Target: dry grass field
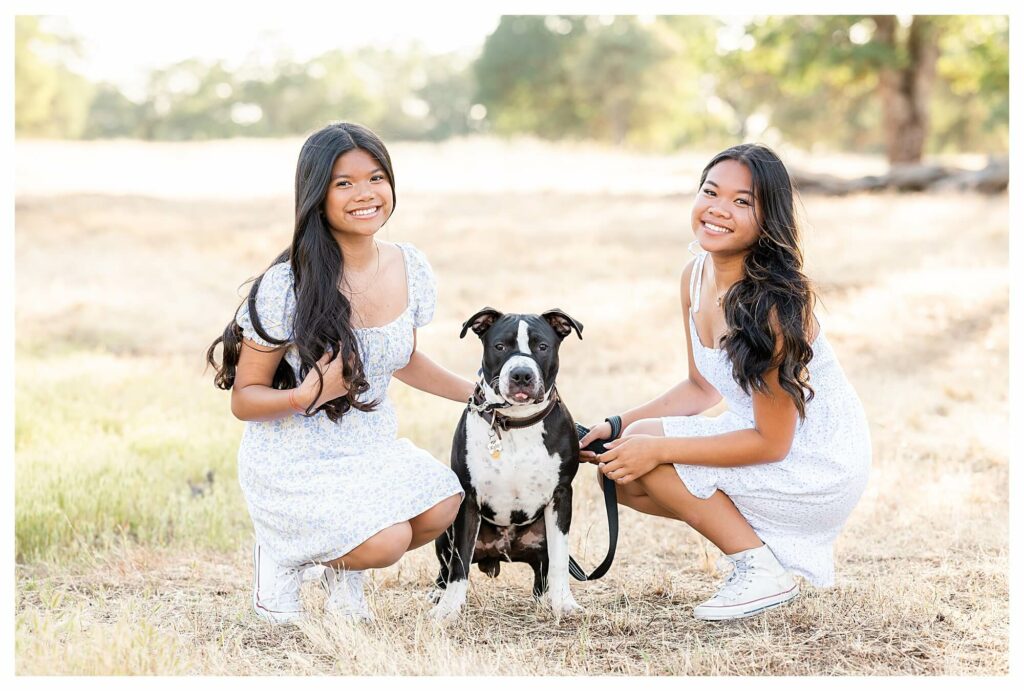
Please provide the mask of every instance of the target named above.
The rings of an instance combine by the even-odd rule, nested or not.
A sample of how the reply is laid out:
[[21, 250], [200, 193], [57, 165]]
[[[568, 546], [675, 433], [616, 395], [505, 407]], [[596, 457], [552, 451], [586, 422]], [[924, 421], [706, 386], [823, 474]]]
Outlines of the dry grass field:
[[[290, 241], [290, 178], [299, 141], [162, 150], [128, 145], [18, 144], [16, 223], [16, 672], [20, 674], [699, 675], [1006, 675], [1009, 670], [1008, 490], [1008, 203], [1006, 195], [881, 195], [803, 199], [808, 270], [821, 291], [820, 319], [871, 419], [875, 461], [868, 489], [836, 545], [837, 587], [822, 591], [807, 586], [797, 603], [739, 623], [698, 623], [689, 610], [714, 589], [716, 551], [688, 527], [623, 510], [617, 562], [604, 580], [572, 586], [585, 615], [557, 622], [531, 602], [529, 568], [514, 564], [493, 581], [474, 569], [467, 611], [458, 625], [437, 628], [427, 617], [425, 594], [436, 569], [432, 548], [421, 549], [369, 578], [375, 624], [354, 628], [315, 618], [299, 628], [272, 629], [250, 614], [251, 528], [235, 475], [235, 455], [242, 426], [203, 368], [203, 353], [238, 304], [240, 285]], [[568, 340], [562, 348], [560, 390], [578, 420], [587, 424], [654, 396], [683, 376], [686, 356], [677, 280], [688, 255], [690, 194], [705, 153], [661, 159], [536, 145], [529, 152], [492, 142], [448, 147], [394, 146], [399, 204], [383, 238], [416, 243], [430, 259], [441, 282], [436, 320], [418, 334], [420, 347], [445, 366], [470, 377], [477, 367], [478, 343], [457, 338], [463, 319], [485, 304], [513, 312], [561, 307], [585, 324], [584, 341]], [[445, 460], [459, 407], [394, 383], [392, 390], [405, 436]], [[571, 548], [584, 565], [596, 565], [607, 547], [603, 507], [589, 467], [577, 479]], [[106, 177], [91, 167], [131, 150], [131, 170]], [[247, 182], [263, 153], [279, 192]], [[189, 489], [209, 471], [215, 482], [201, 497]], [[485, 183], [479, 155], [502, 165]], [[324, 597], [307, 584], [309, 608], [317, 612]]]

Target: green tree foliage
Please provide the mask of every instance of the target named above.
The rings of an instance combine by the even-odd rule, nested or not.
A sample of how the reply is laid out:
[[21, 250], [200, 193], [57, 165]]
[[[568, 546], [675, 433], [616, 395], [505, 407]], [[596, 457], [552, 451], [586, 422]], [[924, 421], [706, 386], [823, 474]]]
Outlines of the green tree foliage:
[[231, 117], [234, 89], [232, 76], [218, 63], [208, 65], [198, 60], [188, 60], [154, 72], [150, 76], [146, 97], [138, 125], [142, 138], [171, 140], [216, 138], [230, 136], [235, 128]]
[[426, 106], [425, 114], [419, 121], [423, 137], [432, 140], [442, 140], [452, 136], [462, 135], [479, 129], [479, 118], [472, 118], [471, 112], [475, 102], [475, 83], [473, 79], [471, 62], [454, 54], [424, 56], [420, 64], [415, 94]]
[[970, 150], [1000, 152], [1007, 150], [1009, 138], [1009, 24], [1007, 16], [954, 16], [942, 18], [944, 29], [939, 40], [940, 52], [937, 68], [939, 76], [933, 108], [933, 136], [930, 147], [937, 151]]
[[263, 116], [248, 126], [250, 134], [260, 136], [284, 133], [293, 134], [305, 132], [328, 121], [345, 120], [376, 122], [381, 107], [373, 97], [373, 89], [360, 73], [360, 63], [340, 51], [330, 51], [304, 64], [280, 63], [268, 79], [249, 78], [242, 86], [241, 95], [243, 103], [257, 105]]
[[143, 102], [135, 104], [107, 84], [99, 86], [91, 105], [85, 137], [127, 136], [160, 140], [206, 139], [239, 136], [263, 137], [301, 134], [330, 121], [343, 119], [367, 124], [389, 138], [438, 139], [470, 132], [472, 125], [469, 115], [474, 91], [469, 63], [453, 55], [427, 55], [414, 51], [404, 53], [382, 50], [364, 50], [355, 55], [333, 50], [304, 63], [280, 61], [266, 69], [248, 65], [232, 73], [222, 63], [188, 60], [151, 72]]
[[76, 138], [83, 133], [93, 88], [89, 82], [66, 67], [66, 61], [76, 53], [75, 41], [43, 30], [39, 16], [17, 16], [15, 27], [15, 117], [16, 133], [21, 136]]
[[488, 109], [488, 117], [495, 131], [502, 133], [527, 132], [550, 138], [576, 137], [647, 146], [674, 147], [698, 135], [725, 131], [716, 117], [707, 113], [700, 85], [705, 57], [714, 42], [715, 20], [699, 17], [667, 17], [641, 21], [638, 17], [505, 16], [485, 42], [475, 66], [479, 101]]
[[137, 103], [130, 100], [114, 85], [100, 82], [96, 87], [93, 99], [90, 105], [82, 136], [87, 139], [109, 139], [137, 135], [141, 130], [142, 110]]
[[[747, 23], [697, 16], [551, 16], [504, 16], [475, 57], [429, 54], [418, 46], [397, 50], [330, 51], [304, 62], [283, 59], [272, 65], [254, 63], [230, 70], [222, 63], [188, 60], [152, 72], [143, 101], [134, 103], [109, 84], [92, 85], [66, 68], [75, 52], [74, 40], [46, 31], [39, 17], [16, 18], [16, 121], [18, 136], [180, 139], [298, 135], [329, 121], [343, 119], [364, 123], [390, 139], [441, 139], [477, 131], [595, 140], [661, 150], [779, 137], [803, 147], [882, 152], [896, 140], [920, 138], [925, 151], [1005, 151], [1008, 143], [1008, 19], [1004, 16], [889, 17], [860, 15], [759, 17]], [[915, 117], [899, 125], [900, 98], [915, 110]]]
[[577, 50], [566, 58], [574, 95], [578, 100], [577, 111], [584, 122], [584, 133], [589, 138], [608, 141], [621, 145], [629, 140], [645, 141], [656, 123], [671, 117], [673, 96], [680, 96], [678, 87], [686, 81], [673, 73], [669, 66], [674, 50], [671, 40], [674, 36], [669, 31], [657, 31], [651, 26], [644, 26], [634, 17], [616, 17], [605, 23], [588, 17], [586, 38], [576, 43]]
[[878, 87], [878, 66], [889, 57], [886, 49], [867, 40], [868, 27], [865, 18], [852, 16], [762, 17], [746, 26], [747, 44], [727, 56], [728, 70], [718, 79], [733, 81], [739, 88], [723, 89], [739, 115], [760, 114], [787, 139], [808, 148], [823, 145], [850, 150], [881, 149], [880, 129], [881, 121], [880, 104], [872, 98]]
[[574, 95], [575, 86], [566, 58], [574, 52], [576, 45], [586, 33], [585, 18], [558, 16], [504, 16], [493, 33], [485, 40], [481, 54], [474, 65], [478, 101], [485, 106], [494, 131], [503, 134], [527, 132], [550, 138], [557, 138], [581, 134], [584, 117], [578, 112], [581, 100]]
[[647, 30], [662, 49], [665, 57], [651, 68], [642, 97], [646, 102], [645, 109], [656, 115], [647, 119], [641, 133], [631, 133], [630, 142], [637, 144], [670, 150], [697, 144], [704, 146], [719, 146], [734, 142], [727, 118], [716, 107], [715, 82], [712, 75], [718, 71], [717, 36], [723, 23], [715, 18], [691, 16], [663, 16], [646, 25]]
[[935, 85], [923, 106], [927, 111], [924, 151], [947, 150], [951, 148], [1005, 150], [1008, 143], [1008, 26], [1007, 17], [913, 17], [897, 25], [892, 41], [880, 40], [879, 24], [894, 17], [834, 16], [768, 17], [753, 21], [745, 28], [751, 44], [727, 55], [727, 67], [718, 77], [718, 82], [733, 80], [748, 87], [731, 90], [718, 86], [739, 113], [761, 110], [786, 139], [809, 148], [820, 145], [839, 149], [882, 152], [886, 149], [883, 79], [888, 70], [897, 84], [914, 79], [913, 62], [917, 58], [910, 40], [915, 25], [925, 28], [924, 37], [938, 53]]

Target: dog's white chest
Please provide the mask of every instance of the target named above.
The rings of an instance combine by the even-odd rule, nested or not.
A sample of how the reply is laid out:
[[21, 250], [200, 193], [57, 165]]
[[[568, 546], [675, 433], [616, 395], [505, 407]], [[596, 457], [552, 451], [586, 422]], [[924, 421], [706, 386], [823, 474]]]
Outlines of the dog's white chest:
[[547, 451], [543, 439], [544, 425], [540, 423], [529, 427], [501, 432], [501, 452], [498, 458], [493, 458], [488, 448], [489, 424], [478, 415], [469, 414], [466, 423], [466, 463], [472, 483], [481, 502], [490, 506], [495, 512], [493, 522], [499, 525], [510, 525], [512, 511], [519, 510], [531, 516], [550, 502], [559, 478], [560, 457]]

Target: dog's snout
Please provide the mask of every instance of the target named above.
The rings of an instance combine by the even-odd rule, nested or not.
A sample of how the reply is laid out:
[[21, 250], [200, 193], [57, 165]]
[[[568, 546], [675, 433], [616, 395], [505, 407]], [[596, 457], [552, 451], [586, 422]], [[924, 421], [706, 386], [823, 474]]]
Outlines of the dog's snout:
[[511, 371], [509, 376], [512, 383], [519, 386], [529, 386], [533, 384], [534, 380], [534, 374], [529, 368], [521, 367]]

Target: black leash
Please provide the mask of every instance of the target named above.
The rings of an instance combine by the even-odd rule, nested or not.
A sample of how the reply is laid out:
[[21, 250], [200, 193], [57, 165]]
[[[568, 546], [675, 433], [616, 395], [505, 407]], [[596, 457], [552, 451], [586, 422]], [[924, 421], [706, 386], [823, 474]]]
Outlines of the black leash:
[[[569, 571], [573, 578], [579, 581], [586, 581], [599, 579], [607, 573], [613, 562], [617, 543], [618, 531], [618, 520], [616, 487], [614, 481], [602, 475], [602, 486], [609, 528], [608, 552], [604, 560], [588, 575], [574, 558], [570, 554], [569, 561]], [[612, 428], [612, 437], [608, 440], [594, 440], [584, 449], [600, 454], [607, 451], [605, 442], [619, 437], [621, 433], [621, 419], [618, 415], [607, 419]], [[591, 430], [577, 423], [575, 429], [580, 440]]]

